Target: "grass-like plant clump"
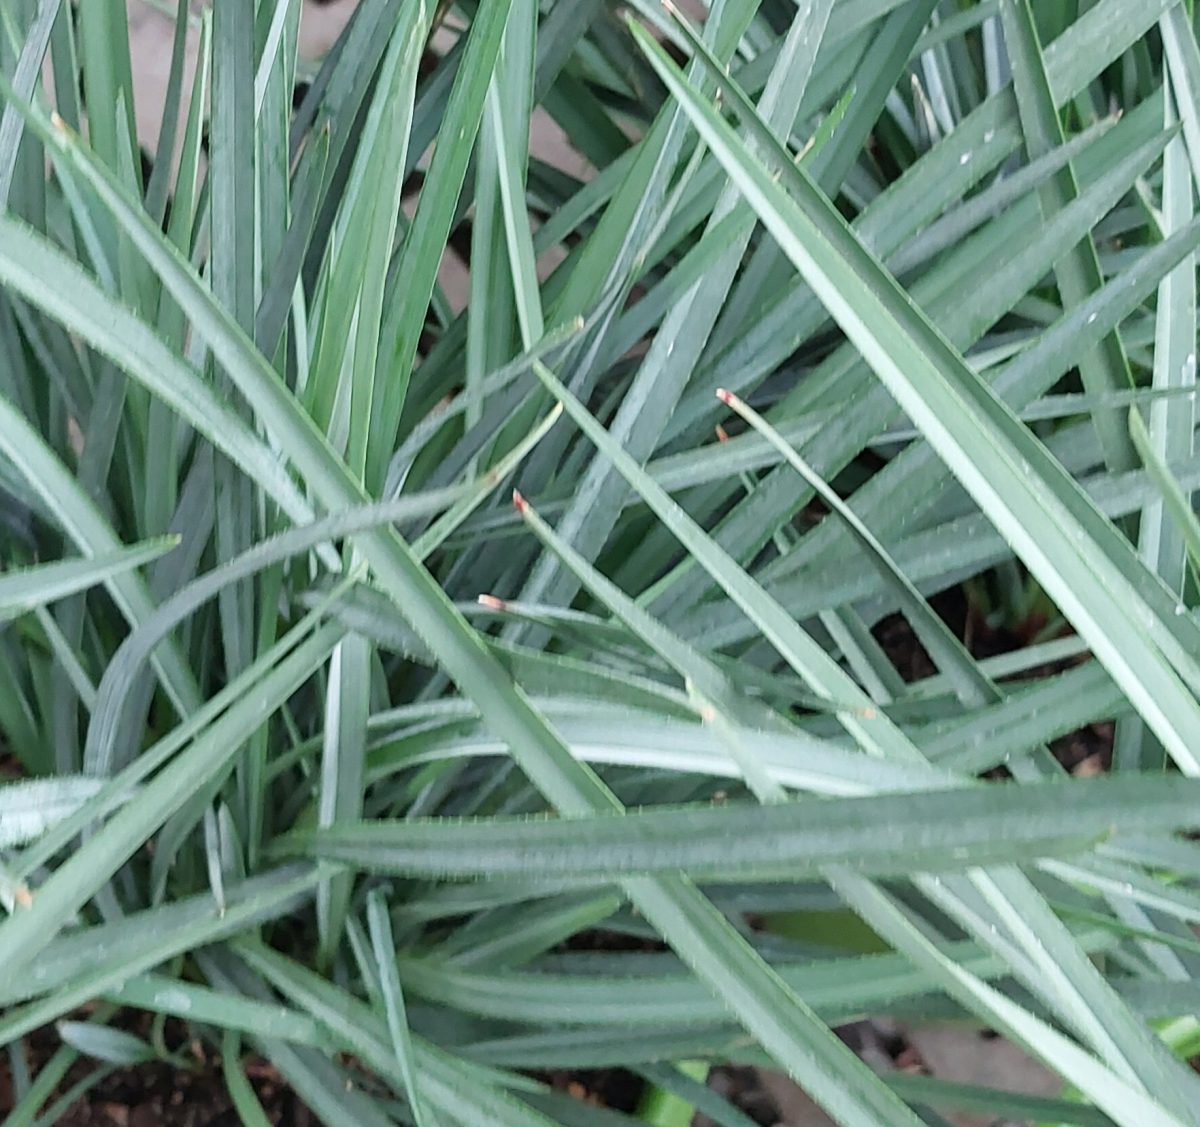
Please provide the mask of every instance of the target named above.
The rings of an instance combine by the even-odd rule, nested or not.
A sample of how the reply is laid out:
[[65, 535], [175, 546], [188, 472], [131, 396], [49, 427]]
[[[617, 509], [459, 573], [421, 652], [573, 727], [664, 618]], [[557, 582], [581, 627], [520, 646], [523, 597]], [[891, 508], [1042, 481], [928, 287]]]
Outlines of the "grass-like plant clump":
[[[5, 0], [0, 6], [0, 740], [11, 781], [0, 787], [0, 1025], [15, 1097], [9, 1124], [48, 1122], [113, 1066], [172, 1057], [179, 1022], [219, 1065], [242, 1122], [267, 1122], [244, 1063], [262, 1056], [324, 1123], [603, 1127], [636, 1121], [548, 1086], [547, 1073], [621, 1067], [647, 1078], [647, 1119], [750, 1122], [700, 1082], [710, 1064], [762, 1062], [788, 1074], [845, 1127], [944, 1123], [964, 1109], [1016, 1121], [1160, 1127], [1200, 1124], [1200, 940], [1200, 620], [1196, 376], [1200, 59], [1190, 3], [1141, 0], [717, 0], [682, 14], [656, 0], [364, 0], [319, 65], [297, 57], [299, 0], [164, 1], [177, 23], [156, 152], [139, 150], [125, 0]], [[864, 1014], [994, 1029], [1062, 1078], [1057, 1099], [871, 1070], [832, 1030]], [[442, 286], [452, 259], [467, 270], [461, 295]]]

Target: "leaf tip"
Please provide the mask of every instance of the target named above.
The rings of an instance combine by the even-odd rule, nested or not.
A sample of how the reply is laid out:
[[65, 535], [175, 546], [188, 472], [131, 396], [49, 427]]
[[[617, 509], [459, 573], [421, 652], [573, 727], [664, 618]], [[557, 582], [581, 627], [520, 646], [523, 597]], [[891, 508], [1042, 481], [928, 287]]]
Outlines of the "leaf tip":
[[506, 601], [490, 594], [485, 593], [477, 596], [477, 603], [486, 608], [495, 611], [505, 611], [508, 605]]
[[526, 513], [529, 507], [528, 502], [518, 490], [514, 489], [512, 496], [513, 505], [517, 512], [523, 515]]

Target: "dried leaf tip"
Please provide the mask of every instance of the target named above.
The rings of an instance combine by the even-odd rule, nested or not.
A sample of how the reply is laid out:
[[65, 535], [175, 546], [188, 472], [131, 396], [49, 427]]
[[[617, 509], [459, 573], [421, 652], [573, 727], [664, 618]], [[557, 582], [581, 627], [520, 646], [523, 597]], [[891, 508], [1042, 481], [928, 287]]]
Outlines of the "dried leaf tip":
[[13, 890], [13, 898], [15, 905], [21, 909], [26, 910], [30, 909], [33, 904], [33, 897], [27, 885], [22, 882], [16, 885]]
[[50, 122], [53, 128], [57, 131], [64, 134], [68, 132], [68, 127], [66, 122], [55, 109], [50, 115]]
[[726, 429], [721, 424], [717, 424], [714, 429], [718, 442], [723, 443], [728, 442], [730, 437]]
[[513, 506], [519, 513], [524, 514], [527, 510], [529, 506], [527, 501], [519, 491], [514, 489], [512, 494]]
[[715, 393], [717, 398], [723, 403], [732, 407], [736, 399], [732, 392], [724, 388], [718, 388]]
[[507, 605], [506, 601], [490, 594], [484, 594], [477, 595], [477, 604], [494, 611], [503, 611], [507, 609]]

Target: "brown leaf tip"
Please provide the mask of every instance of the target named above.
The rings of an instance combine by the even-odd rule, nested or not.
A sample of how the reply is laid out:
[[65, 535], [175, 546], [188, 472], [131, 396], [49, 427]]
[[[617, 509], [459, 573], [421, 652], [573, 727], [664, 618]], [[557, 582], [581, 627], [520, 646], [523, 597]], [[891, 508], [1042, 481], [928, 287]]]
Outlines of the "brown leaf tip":
[[528, 502], [518, 490], [514, 489], [512, 494], [513, 506], [519, 513], [524, 514], [528, 508]]
[[723, 403], [727, 405], [732, 406], [735, 399], [733, 393], [724, 388], [718, 388], [716, 391], [716, 397]]
[[478, 604], [494, 611], [503, 611], [507, 609], [507, 605], [506, 601], [490, 594], [485, 594], [478, 595], [477, 600]]

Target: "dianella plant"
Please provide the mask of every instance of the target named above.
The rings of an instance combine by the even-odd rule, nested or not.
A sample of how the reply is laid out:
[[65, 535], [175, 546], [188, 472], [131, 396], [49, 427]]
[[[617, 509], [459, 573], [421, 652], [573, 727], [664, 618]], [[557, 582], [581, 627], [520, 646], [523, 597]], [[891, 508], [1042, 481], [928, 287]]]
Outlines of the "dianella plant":
[[[663, 0], [362, 0], [323, 59], [301, 56], [299, 0], [158, 0], [175, 28], [161, 102], [136, 101], [126, 0], [0, 1], [0, 753], [0, 1026], [15, 1093], [9, 1123], [49, 1122], [114, 1067], [207, 1047], [243, 1123], [268, 1122], [245, 1065], [264, 1058], [324, 1123], [602, 1127], [638, 1121], [555, 1089], [548, 1073], [620, 1068], [723, 1126], [750, 1122], [701, 1081], [711, 1065], [757, 1063], [788, 1075], [844, 1127], [945, 1124], [964, 1111], [1017, 1122], [1164, 1127], [1200, 1125], [1200, 847], [1200, 620], [1196, 375], [1200, 58], [1191, 3], [1165, 0], [718, 0], [677, 9]], [[868, 1015], [995, 1031], [1062, 1080], [1052, 1098], [870, 1069], [833, 1030]]]

